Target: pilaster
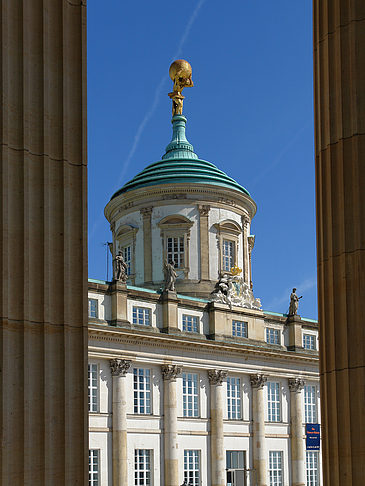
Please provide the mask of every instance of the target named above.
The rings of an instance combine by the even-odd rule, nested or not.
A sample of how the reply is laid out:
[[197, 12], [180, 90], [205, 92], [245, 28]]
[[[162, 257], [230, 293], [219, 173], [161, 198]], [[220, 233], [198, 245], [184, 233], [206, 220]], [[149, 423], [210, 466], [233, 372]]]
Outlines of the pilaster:
[[178, 300], [176, 292], [165, 290], [161, 297], [163, 317], [163, 332], [169, 333], [170, 332], [179, 332], [178, 323]]
[[145, 207], [140, 210], [143, 220], [143, 232], [144, 254], [143, 256], [144, 260], [144, 283], [152, 282], [152, 260], [153, 262], [152, 253], [152, 236], [151, 219], [153, 207]]
[[198, 208], [200, 216], [200, 280], [209, 280], [209, 225], [208, 225], [210, 206], [208, 205], [198, 205]]
[[167, 364], [161, 366], [164, 386], [164, 472], [165, 477], [164, 484], [166, 486], [179, 486], [178, 454], [177, 413], [177, 400], [176, 379], [183, 369], [177, 365]]
[[112, 401], [113, 415], [112, 420], [113, 424], [112, 435], [113, 451], [112, 455], [113, 461], [113, 486], [125, 486], [125, 480], [128, 476], [127, 443], [127, 402], [126, 375], [131, 365], [131, 361], [117, 358], [110, 360], [110, 365], [113, 384]]
[[288, 383], [290, 391], [290, 412], [291, 434], [291, 458], [292, 480], [292, 486], [305, 486], [306, 479], [305, 476], [305, 458], [303, 434], [303, 422], [302, 401], [302, 397], [301, 393], [304, 387], [305, 383], [302, 378], [294, 377], [296, 378], [289, 378]]
[[208, 370], [208, 374], [210, 385], [210, 391], [211, 397], [210, 401], [211, 405], [210, 410], [211, 432], [211, 486], [225, 486], [226, 482], [224, 441], [223, 420], [223, 389], [222, 384], [227, 376], [227, 370]]
[[241, 218], [242, 225], [243, 231], [242, 235], [243, 241], [242, 249], [243, 251], [243, 275], [244, 281], [245, 283], [249, 283], [249, 268], [251, 264], [250, 259], [249, 247], [248, 240], [248, 225], [250, 221], [248, 217], [244, 215]]
[[302, 350], [303, 348], [302, 325], [301, 317], [298, 315], [290, 315], [287, 319], [286, 323], [289, 333], [289, 343], [287, 349], [291, 351]]
[[265, 441], [265, 414], [264, 391], [264, 386], [267, 381], [267, 377], [262, 374], [249, 375], [252, 389], [252, 407], [253, 429], [253, 464], [257, 477], [257, 486], [267, 486], [267, 463]]

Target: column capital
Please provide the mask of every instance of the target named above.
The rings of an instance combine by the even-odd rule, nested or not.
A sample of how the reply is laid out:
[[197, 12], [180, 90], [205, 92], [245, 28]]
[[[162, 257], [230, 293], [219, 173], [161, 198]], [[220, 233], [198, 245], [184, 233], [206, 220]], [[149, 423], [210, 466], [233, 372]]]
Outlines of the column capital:
[[131, 365], [131, 360], [119, 359], [120, 358], [115, 358], [110, 360], [110, 365], [112, 376], [119, 376], [123, 377], [127, 375], [126, 374]]
[[250, 222], [250, 220], [248, 216], [244, 215], [242, 215], [241, 218], [241, 222], [243, 227], [246, 228], [247, 228], [247, 227]]
[[140, 209], [140, 212], [143, 217], [150, 217], [152, 213], [153, 209], [153, 206], [148, 206], [150, 207], [145, 207]]
[[257, 373], [259, 374], [254, 374], [250, 375], [250, 380], [252, 388], [262, 389], [265, 384], [267, 381], [267, 376]]
[[200, 205], [200, 203], [197, 207], [200, 214], [200, 216], [208, 216], [210, 210], [210, 206], [208, 205]]
[[161, 368], [163, 379], [163, 380], [170, 381], [176, 381], [177, 375], [179, 375], [182, 371], [182, 367], [177, 365], [162, 365]]
[[221, 370], [211, 369], [213, 370], [208, 370], [208, 375], [209, 381], [211, 385], [222, 385], [223, 381], [227, 376], [228, 372], [227, 370]]
[[289, 378], [288, 381], [290, 392], [299, 392], [304, 388], [305, 384], [305, 382], [303, 378], [296, 377], [294, 378]]

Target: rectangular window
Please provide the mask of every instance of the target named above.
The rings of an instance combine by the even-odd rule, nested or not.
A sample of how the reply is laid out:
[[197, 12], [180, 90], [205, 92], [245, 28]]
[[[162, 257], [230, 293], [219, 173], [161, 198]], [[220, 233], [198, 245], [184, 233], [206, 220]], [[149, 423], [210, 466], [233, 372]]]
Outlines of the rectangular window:
[[88, 364], [88, 408], [89, 412], [98, 412], [98, 368], [97, 364]]
[[134, 414], [151, 414], [151, 375], [149, 369], [137, 368], [133, 368], [134, 380]]
[[133, 307], [133, 324], [135, 324], [149, 326], [151, 325], [151, 309], [143, 307]]
[[317, 418], [316, 395], [316, 386], [306, 385], [304, 388], [304, 395], [305, 417], [305, 423], [317, 423]]
[[312, 350], [316, 350], [316, 336], [312, 334], [303, 334], [303, 348], [306, 349]]
[[167, 259], [170, 264], [174, 262], [176, 268], [184, 268], [184, 237], [167, 237]]
[[223, 240], [223, 250], [222, 259], [223, 271], [230, 272], [232, 267], [234, 266], [234, 246], [235, 246], [233, 241], [225, 240]]
[[100, 456], [100, 451], [97, 449], [89, 449], [89, 483], [88, 481], [89, 486], [99, 486], [100, 484], [100, 479], [99, 472], [100, 466], [99, 462]]
[[278, 422], [281, 420], [280, 411], [280, 383], [274, 382], [267, 382], [268, 404], [268, 422]]
[[98, 301], [97, 299], [89, 298], [88, 301], [88, 316], [92, 318], [98, 318]]
[[245, 451], [234, 450], [236, 451], [226, 451], [226, 455], [227, 483], [226, 481], [227, 486], [231, 486], [246, 485], [246, 472], [244, 471], [246, 460], [246, 455]]
[[282, 486], [283, 484], [282, 458], [282, 451], [269, 451], [269, 486]]
[[132, 251], [131, 246], [126, 246], [122, 248], [122, 255], [125, 262], [127, 266], [127, 275], [131, 275], [132, 271]]
[[198, 375], [194, 373], [182, 373], [183, 383], [183, 417], [199, 417], [198, 394]]
[[306, 451], [306, 477], [307, 481], [306, 485], [309, 486], [319, 486], [319, 481], [318, 458], [318, 453], [313, 451]]
[[134, 484], [136, 486], [151, 486], [151, 450], [147, 449], [135, 449], [135, 466], [134, 475], [135, 479]]
[[194, 332], [198, 333], [199, 332], [198, 327], [198, 318], [197, 316], [187, 315], [184, 314], [182, 320], [182, 330], [186, 332]]
[[280, 332], [278, 329], [266, 328], [266, 342], [270, 344], [280, 344]]
[[241, 419], [241, 403], [240, 382], [240, 378], [228, 377], [227, 380], [227, 403], [228, 419]]
[[200, 457], [199, 450], [184, 450], [184, 481], [190, 486], [200, 486]]
[[232, 336], [242, 337], [247, 338], [248, 336], [247, 325], [248, 327], [247, 322], [233, 320], [232, 323]]

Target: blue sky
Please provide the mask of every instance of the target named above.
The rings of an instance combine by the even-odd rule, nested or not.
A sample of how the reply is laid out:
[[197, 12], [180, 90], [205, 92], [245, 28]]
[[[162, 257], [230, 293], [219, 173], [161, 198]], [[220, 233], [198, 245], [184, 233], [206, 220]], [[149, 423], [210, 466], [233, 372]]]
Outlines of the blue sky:
[[253, 279], [255, 296], [261, 298], [264, 309], [279, 312], [287, 312], [290, 292], [294, 285], [302, 297], [299, 309], [301, 316], [317, 318], [313, 112], [312, 67], [312, 1], [274, 0], [186, 0], [177, 4], [163, 0], [157, 2], [110, 0], [104, 3], [94, 0], [88, 3], [88, 94], [89, 186], [89, 277], [106, 279], [106, 251], [103, 244], [111, 238], [109, 226], [103, 215], [104, 208], [113, 193], [147, 165], [160, 159], [171, 137], [171, 102], [167, 95], [172, 85], [168, 75], [169, 64], [176, 58], [188, 59], [193, 68], [194, 88], [185, 90], [184, 114], [188, 117], [187, 136], [199, 157], [212, 162], [248, 189], [258, 207], [251, 231], [256, 237], [253, 259]]

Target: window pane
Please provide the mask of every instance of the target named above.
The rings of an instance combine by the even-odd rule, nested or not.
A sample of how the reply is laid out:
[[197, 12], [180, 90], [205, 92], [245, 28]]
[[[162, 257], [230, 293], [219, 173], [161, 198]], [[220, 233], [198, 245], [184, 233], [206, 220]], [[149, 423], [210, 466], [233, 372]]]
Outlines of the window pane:
[[170, 264], [174, 262], [176, 268], [184, 268], [184, 237], [168, 237], [166, 246], [167, 250], [167, 259]]
[[280, 344], [280, 332], [278, 329], [266, 328], [266, 342], [270, 344]]
[[100, 482], [99, 481], [99, 463], [100, 451], [97, 449], [90, 449], [89, 452], [89, 486], [99, 486]]
[[135, 486], [147, 486], [151, 485], [151, 450], [145, 449], [135, 449], [134, 478], [134, 482]]
[[199, 417], [198, 389], [198, 375], [194, 373], [182, 373], [183, 383], [183, 416], [188, 417]]
[[133, 369], [134, 389], [134, 414], [151, 414], [151, 400], [150, 373], [149, 369], [135, 368]]
[[186, 332], [199, 332], [198, 327], [198, 318], [197, 316], [187, 315], [183, 315], [182, 324], [182, 330]]
[[269, 482], [270, 486], [283, 486], [282, 461], [282, 451], [269, 451]]
[[89, 298], [88, 301], [88, 316], [92, 318], [98, 318], [98, 300], [96, 299]]
[[317, 423], [317, 418], [316, 395], [316, 386], [306, 385], [304, 388], [304, 394], [305, 416], [305, 423]]
[[248, 336], [248, 326], [247, 322], [233, 320], [232, 323], [232, 335], [235, 336], [239, 337], [243, 337], [247, 338]]
[[227, 377], [227, 403], [228, 419], [241, 419], [241, 405], [240, 382], [240, 378]]
[[318, 453], [313, 451], [306, 451], [306, 468], [307, 486], [319, 486], [319, 481], [318, 460]]
[[127, 275], [131, 275], [132, 271], [132, 251], [131, 246], [126, 246], [122, 248], [122, 252], [123, 258], [127, 266]]
[[227, 271], [229, 272], [234, 265], [234, 241], [224, 240], [223, 241], [222, 257], [223, 271]]
[[96, 364], [88, 364], [88, 408], [89, 412], [98, 412], [98, 368]]
[[194, 486], [200, 486], [200, 451], [196, 450], [184, 450], [184, 479], [189, 485]]
[[280, 413], [280, 384], [275, 382], [268, 382], [267, 385], [268, 407], [268, 421], [273, 422], [278, 422], [281, 420]]
[[132, 320], [133, 324], [135, 324], [149, 326], [151, 325], [151, 310], [150, 308], [140, 307], [133, 307]]

